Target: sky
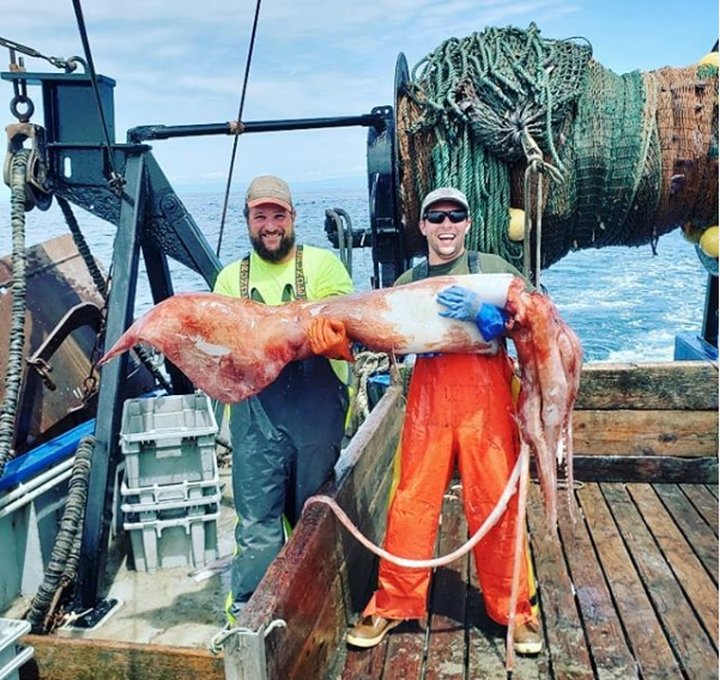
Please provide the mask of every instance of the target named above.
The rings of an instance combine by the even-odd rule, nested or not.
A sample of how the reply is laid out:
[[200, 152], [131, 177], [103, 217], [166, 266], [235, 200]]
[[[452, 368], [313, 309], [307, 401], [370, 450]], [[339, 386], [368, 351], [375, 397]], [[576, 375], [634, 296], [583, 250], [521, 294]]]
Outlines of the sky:
[[[395, 63], [401, 51], [411, 67], [450, 37], [464, 37], [490, 26], [527, 28], [534, 21], [546, 38], [584, 37], [592, 44], [596, 60], [618, 73], [693, 64], [711, 49], [718, 37], [718, 6], [716, 0], [653, 0], [384, 0], [380, 3], [339, 0], [262, 0], [242, 120], [251, 121], [358, 115], [393, 103]], [[176, 125], [219, 123], [237, 119], [256, 5], [255, 0], [123, 0], [85, 0], [82, 9], [96, 71], [115, 80], [115, 141], [124, 142], [127, 128], [152, 124]], [[238, 138], [231, 187], [242, 188], [254, 175], [268, 173], [283, 175], [291, 184], [312, 186], [347, 181], [362, 187], [365, 181], [366, 129], [345, 129], [247, 134]], [[84, 56], [72, 0], [30, 0], [26, 3], [9, 3], [3, 9], [0, 36], [52, 57]], [[225, 190], [234, 146], [232, 136], [153, 141], [153, 153], [176, 190]], [[56, 71], [47, 61], [25, 57], [27, 71]], [[8, 70], [8, 50], [0, 47], [0, 70]], [[12, 96], [12, 85], [0, 80], [8, 105]], [[30, 88], [28, 95], [40, 109], [39, 88]], [[15, 122], [6, 106], [2, 125]], [[32, 121], [42, 124], [39, 112]]]

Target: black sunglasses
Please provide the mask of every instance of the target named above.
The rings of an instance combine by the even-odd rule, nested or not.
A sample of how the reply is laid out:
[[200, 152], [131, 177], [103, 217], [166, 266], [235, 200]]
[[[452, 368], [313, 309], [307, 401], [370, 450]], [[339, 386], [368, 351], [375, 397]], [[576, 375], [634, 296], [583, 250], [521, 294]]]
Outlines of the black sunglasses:
[[459, 223], [467, 219], [468, 215], [467, 211], [463, 209], [458, 209], [456, 210], [443, 211], [439, 210], [430, 210], [425, 212], [424, 219], [433, 224], [441, 224], [447, 216], [452, 223]]

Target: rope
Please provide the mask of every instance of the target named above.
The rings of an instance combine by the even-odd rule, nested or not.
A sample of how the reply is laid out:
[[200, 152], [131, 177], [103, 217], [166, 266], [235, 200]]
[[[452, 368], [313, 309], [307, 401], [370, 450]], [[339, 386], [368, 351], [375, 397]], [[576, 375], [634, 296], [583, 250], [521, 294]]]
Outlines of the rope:
[[355, 356], [355, 360], [352, 366], [353, 375], [357, 383], [357, 387], [351, 407], [350, 411], [354, 414], [360, 414], [362, 417], [361, 421], [367, 418], [370, 412], [367, 388], [368, 379], [374, 374], [389, 371], [390, 367], [390, 359], [388, 355], [384, 353], [377, 353], [369, 351], [364, 351], [359, 353]]
[[30, 150], [24, 149], [17, 152], [12, 158], [10, 168], [11, 199], [12, 251], [12, 313], [10, 327], [8, 357], [5, 378], [5, 390], [0, 415], [0, 479], [3, 474], [6, 463], [15, 455], [12, 449], [16, 414], [23, 374], [23, 351], [25, 340], [25, 320], [27, 287], [26, 279], [25, 228], [25, 183]]
[[242, 89], [237, 118], [238, 124], [233, 126], [234, 134], [233, 144], [230, 163], [226, 185], [217, 246], [216, 255], [220, 256], [222, 241], [226, 219], [230, 191], [239, 136], [242, 131], [242, 126], [241, 124], [248, 81], [258, 23], [261, 4], [261, 0], [257, 0], [251, 35], [245, 67]]
[[69, 484], [67, 500], [57, 535], [45, 573], [43, 580], [31, 604], [26, 617], [31, 624], [34, 632], [49, 633], [55, 626], [56, 617], [54, 615], [63, 594], [75, 582], [79, 561], [85, 508], [92, 457], [95, 441], [94, 437], [85, 437], [81, 441], [76, 452]]

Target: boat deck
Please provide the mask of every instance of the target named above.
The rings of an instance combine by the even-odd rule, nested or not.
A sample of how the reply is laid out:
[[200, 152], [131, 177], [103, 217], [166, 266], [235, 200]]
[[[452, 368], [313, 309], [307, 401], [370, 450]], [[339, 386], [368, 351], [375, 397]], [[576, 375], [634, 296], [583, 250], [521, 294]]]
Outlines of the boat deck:
[[[528, 514], [531, 550], [538, 582], [545, 648], [537, 658], [516, 657], [513, 678], [718, 678], [718, 419], [717, 365], [676, 361], [671, 365], [586, 367], [574, 417], [577, 520], [573, 525], [562, 502], [558, 540], [548, 534], [538, 487], [532, 483]], [[366, 602], [375, 581], [375, 557], [345, 531], [326, 504], [308, 506], [290, 541], [269, 569], [216, 656], [206, 648], [223, 623], [222, 600], [227, 588], [227, 571], [196, 584], [188, 569], [162, 570], [153, 576], [117, 567], [107, 597], [118, 597], [126, 603], [95, 630], [60, 631], [52, 636], [26, 635], [23, 641], [35, 647], [34, 659], [23, 667], [20, 680], [218, 680], [222, 678], [284, 680], [469, 679], [506, 678], [504, 630], [487, 619], [469, 555], [435, 572], [427, 623], [403, 623], [373, 650], [350, 650], [345, 643], [346, 629]], [[335, 481], [326, 488], [368, 539], [382, 543], [393, 465], [405, 409], [402, 387], [392, 385], [372, 411], [338, 461]], [[463, 543], [467, 535], [458, 485], [448, 493], [436, 550], [444, 555]], [[219, 528], [221, 556], [231, 552], [234, 515], [228, 493], [222, 494], [226, 519]]]
[[[528, 510], [532, 557], [538, 582], [545, 645], [542, 653], [536, 658], [516, 656], [512, 678], [718, 678], [718, 486], [699, 484], [587, 483], [576, 485], [579, 518], [574, 525], [561, 501], [559, 541], [551, 538], [546, 530], [539, 489], [532, 484]], [[476, 678], [506, 678], [504, 630], [486, 617], [469, 555], [448, 566], [437, 569], [432, 583], [427, 623], [408, 622], [390, 632], [382, 644], [371, 650], [348, 649], [342, 680]], [[438, 554], [446, 554], [465, 540], [467, 531], [457, 487], [446, 499], [438, 542]]]

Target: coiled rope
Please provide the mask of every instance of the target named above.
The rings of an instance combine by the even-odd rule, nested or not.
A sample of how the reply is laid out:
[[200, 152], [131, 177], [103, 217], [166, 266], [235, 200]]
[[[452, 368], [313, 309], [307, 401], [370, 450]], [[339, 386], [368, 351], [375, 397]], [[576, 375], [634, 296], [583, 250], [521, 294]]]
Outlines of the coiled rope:
[[0, 477], [2, 477], [6, 463], [15, 455], [12, 447], [17, 407], [22, 383], [23, 365], [23, 351], [25, 339], [24, 325], [25, 321], [27, 284], [26, 278], [25, 231], [25, 204], [26, 198], [25, 187], [30, 150], [24, 149], [13, 155], [10, 170], [12, 249], [12, 313], [9, 336], [8, 358], [5, 379], [5, 390], [0, 415]]
[[553, 126], [564, 120], [581, 93], [582, 75], [592, 52], [590, 47], [569, 41], [543, 40], [536, 26], [532, 23], [527, 30], [491, 28], [463, 39], [451, 38], [413, 67], [408, 94], [416, 106], [417, 114], [412, 122], [405, 116], [407, 135], [426, 135], [424, 142], [432, 144], [431, 161], [425, 186], [417, 186], [420, 196], [433, 187], [450, 184], [464, 190], [470, 202], [473, 224], [467, 238], [468, 248], [497, 253], [518, 266], [522, 265], [522, 248], [507, 238], [507, 217], [510, 204], [511, 165], [524, 161], [529, 163], [537, 150], [549, 156], [553, 163], [541, 161], [557, 182], [562, 178], [563, 164], [556, 148]]
[[94, 437], [85, 437], [81, 441], [76, 452], [69, 484], [67, 501], [53, 548], [45, 573], [44, 578], [31, 604], [26, 617], [35, 633], [48, 633], [55, 627], [58, 618], [55, 614], [61, 598], [65, 591], [75, 583], [80, 554], [84, 515], [92, 456], [95, 442]]

